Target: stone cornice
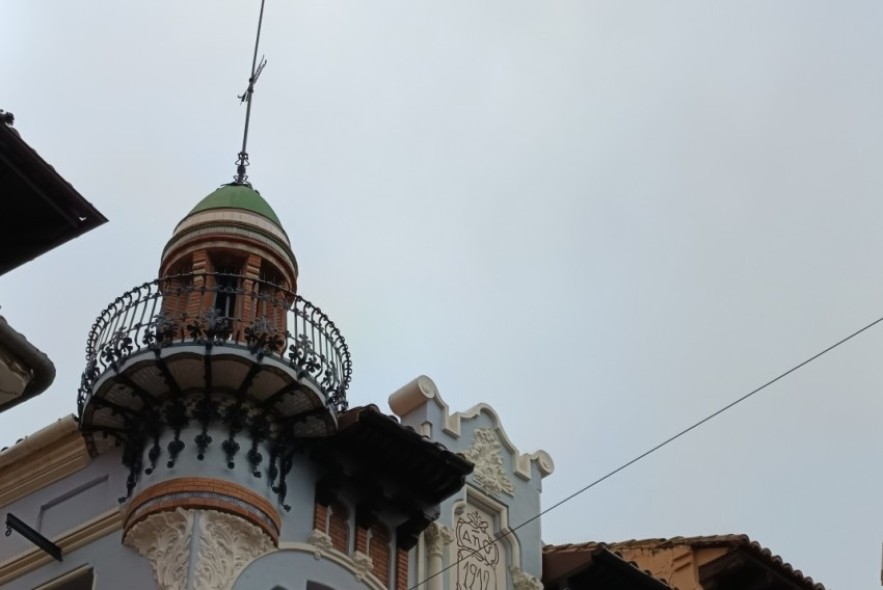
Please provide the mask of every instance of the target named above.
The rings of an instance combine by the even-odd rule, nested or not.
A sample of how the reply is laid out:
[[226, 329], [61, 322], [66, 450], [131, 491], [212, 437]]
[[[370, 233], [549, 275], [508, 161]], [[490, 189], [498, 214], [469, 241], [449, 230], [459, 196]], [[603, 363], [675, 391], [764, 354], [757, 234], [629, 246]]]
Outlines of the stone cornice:
[[88, 465], [90, 458], [86, 445], [73, 416], [67, 416], [27, 437], [20, 442], [0, 453], [0, 507], [5, 506], [18, 499], [74, 473]]
[[[123, 519], [121, 509], [115, 508], [104, 513], [64, 533], [54, 540], [65, 554], [73, 551], [91, 543], [98, 539], [122, 529]], [[36, 569], [52, 562], [53, 558], [39, 548], [35, 547], [0, 563], [0, 587], [9, 582]]]

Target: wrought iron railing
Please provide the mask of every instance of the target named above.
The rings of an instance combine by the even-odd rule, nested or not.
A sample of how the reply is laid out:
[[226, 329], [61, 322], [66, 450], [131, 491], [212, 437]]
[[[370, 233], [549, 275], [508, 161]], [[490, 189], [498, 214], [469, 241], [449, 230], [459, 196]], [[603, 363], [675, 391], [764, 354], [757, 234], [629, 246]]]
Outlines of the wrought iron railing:
[[139, 351], [160, 349], [181, 344], [201, 344], [208, 347], [229, 346], [247, 349], [259, 357], [272, 356], [295, 369], [299, 380], [308, 380], [325, 395], [329, 405], [341, 410], [346, 408], [346, 391], [351, 379], [351, 357], [343, 337], [332, 321], [316, 305], [273, 283], [238, 275], [219, 273], [190, 273], [163, 278], [134, 288], [119, 297], [105, 309], [92, 326], [86, 348], [87, 366], [83, 376], [78, 403], [81, 415], [97, 379], [107, 370], [120, 367], [127, 357]]

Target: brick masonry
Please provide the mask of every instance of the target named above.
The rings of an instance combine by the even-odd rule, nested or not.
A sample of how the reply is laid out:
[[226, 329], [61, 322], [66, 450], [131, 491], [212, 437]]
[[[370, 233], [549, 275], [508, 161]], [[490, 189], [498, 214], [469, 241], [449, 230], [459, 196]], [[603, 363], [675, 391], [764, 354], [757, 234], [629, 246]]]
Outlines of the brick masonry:
[[408, 576], [409, 552], [401, 547], [396, 550], [395, 579], [395, 590], [408, 590]]
[[204, 509], [215, 510], [238, 516], [261, 528], [277, 545], [281, 521], [278, 513], [271, 503], [261, 496], [246, 488], [237, 484], [214, 478], [184, 477], [160, 483], [146, 489], [133, 498], [126, 512], [124, 532], [128, 532], [131, 527], [151, 514], [178, 509]]

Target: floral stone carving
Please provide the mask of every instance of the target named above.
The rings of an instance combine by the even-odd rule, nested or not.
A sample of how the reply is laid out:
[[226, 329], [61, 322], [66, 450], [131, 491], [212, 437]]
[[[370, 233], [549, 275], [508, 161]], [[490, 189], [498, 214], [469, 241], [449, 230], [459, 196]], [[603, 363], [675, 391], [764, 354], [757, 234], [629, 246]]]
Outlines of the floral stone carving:
[[513, 580], [514, 590], [543, 590], [543, 583], [535, 577], [522, 571], [518, 568], [514, 566], [509, 568]]
[[196, 578], [194, 588], [201, 590], [229, 590], [244, 568], [258, 557], [273, 550], [274, 546], [269, 537], [257, 526], [239, 517], [212, 510], [201, 511], [199, 519], [200, 549], [195, 570]]
[[427, 552], [430, 556], [443, 555], [448, 545], [454, 541], [454, 535], [450, 528], [443, 525], [437, 522], [433, 522], [428, 526], [424, 532], [425, 545]]
[[333, 546], [333, 540], [328, 534], [318, 529], [313, 529], [310, 534], [307, 542], [315, 548], [314, 555], [315, 559], [320, 559], [323, 552], [328, 552], [332, 550]]
[[500, 440], [495, 430], [488, 428], [479, 428], [474, 431], [474, 439], [471, 447], [462, 454], [475, 465], [473, 476], [475, 483], [485, 491], [494, 496], [499, 496], [503, 491], [512, 496], [515, 490], [514, 485], [505, 470], [502, 457]]
[[[154, 513], [132, 527], [125, 536], [124, 543], [132, 547], [151, 562], [159, 590], [230, 590], [243, 569], [254, 560], [274, 548], [273, 543], [263, 530], [243, 518], [212, 510], [186, 510], [179, 508], [174, 511]], [[198, 539], [194, 538], [194, 526], [198, 531]], [[198, 553], [194, 554], [194, 546], [198, 543]]]
[[356, 570], [355, 576], [358, 581], [362, 581], [373, 571], [373, 561], [369, 555], [359, 551], [355, 551], [352, 556], [352, 560]]
[[132, 527], [125, 536], [124, 543], [133, 548], [150, 561], [159, 588], [163, 590], [187, 590], [188, 574], [188, 564], [194, 517], [192, 511], [179, 510], [152, 514]]

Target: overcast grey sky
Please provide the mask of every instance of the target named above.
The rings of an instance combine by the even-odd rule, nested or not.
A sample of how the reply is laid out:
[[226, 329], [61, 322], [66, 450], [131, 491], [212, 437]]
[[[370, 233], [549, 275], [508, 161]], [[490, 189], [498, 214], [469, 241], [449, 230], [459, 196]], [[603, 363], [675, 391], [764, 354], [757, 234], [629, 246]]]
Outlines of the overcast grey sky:
[[[284, 221], [300, 264], [300, 293], [322, 307], [341, 328], [355, 357], [351, 404], [385, 403], [389, 393], [422, 372], [431, 376], [455, 411], [484, 400], [499, 410], [511, 439], [523, 450], [547, 449], [557, 463], [543, 490], [547, 506], [684, 427], [883, 314], [883, 4], [876, 1], [524, 1], [268, 1], [261, 49], [269, 61], [255, 93], [249, 176]], [[88, 329], [103, 307], [127, 289], [155, 277], [161, 250], [177, 221], [203, 196], [232, 178], [244, 111], [235, 98], [247, 85], [258, 0], [159, 0], [152, 2], [5, 0], [0, 45], [0, 107], [11, 111], [24, 138], [111, 220], [107, 225], [0, 278], [2, 314], [55, 360], [59, 377], [46, 395], [0, 416], [0, 445], [74, 410]], [[883, 534], [883, 329], [878, 327], [544, 518], [543, 537], [549, 543], [745, 532], [830, 588], [878, 588]]]

